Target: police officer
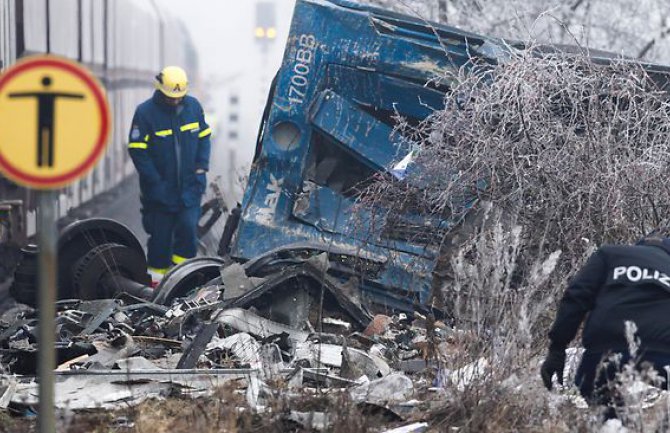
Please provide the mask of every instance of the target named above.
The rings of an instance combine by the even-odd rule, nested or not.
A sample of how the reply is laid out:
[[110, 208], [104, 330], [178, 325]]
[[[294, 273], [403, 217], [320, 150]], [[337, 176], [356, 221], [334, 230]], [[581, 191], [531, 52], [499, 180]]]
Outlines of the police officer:
[[583, 332], [582, 340], [585, 351], [576, 374], [576, 383], [585, 399], [592, 404], [611, 404], [614, 398], [608, 386], [614, 379], [619, 367], [615, 363], [600, 364], [611, 355], [618, 354], [622, 357], [619, 366], [631, 360], [626, 337], [625, 322], [630, 321], [637, 326], [637, 336], [642, 344], [634, 361], [638, 367], [645, 361], [651, 364], [667, 381], [666, 365], [670, 365], [670, 239], [654, 234], [641, 239], [637, 245], [603, 246], [592, 255], [585, 265], [570, 283], [561, 301], [555, 321], [549, 333], [550, 345], [548, 354], [541, 368], [541, 375], [546, 388], [552, 389], [552, 377], [555, 373], [561, 385], [565, 361], [565, 349], [575, 336], [582, 321], [588, 313]]
[[197, 223], [199, 219], [201, 198], [206, 188], [206, 173], [209, 167], [211, 129], [206, 123], [201, 105], [196, 99], [188, 95], [188, 79], [184, 70], [174, 65], [163, 69], [156, 77], [156, 90], [152, 97], [137, 107], [131, 127], [128, 147], [130, 155], [139, 174], [143, 226], [149, 236], [147, 248], [149, 269], [154, 279], [159, 279], [170, 267], [196, 255], [197, 249]]

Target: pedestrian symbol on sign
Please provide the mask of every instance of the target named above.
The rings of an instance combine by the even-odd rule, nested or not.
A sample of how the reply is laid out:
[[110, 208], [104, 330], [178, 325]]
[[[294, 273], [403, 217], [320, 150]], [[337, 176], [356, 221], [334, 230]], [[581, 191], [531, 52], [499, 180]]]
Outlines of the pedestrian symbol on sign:
[[[54, 167], [54, 146], [55, 124], [54, 107], [57, 98], [84, 99], [84, 95], [80, 94], [60, 92], [54, 92], [46, 90], [39, 92], [18, 92], [9, 94], [9, 99], [24, 98], [36, 98], [38, 103], [37, 132], [37, 166], [42, 167], [46, 166], [50, 167]], [[48, 89], [52, 84], [52, 78], [48, 76], [43, 76], [41, 83], [44, 89]]]
[[75, 62], [55, 56], [50, 55], [24, 58], [0, 74], [0, 173], [16, 183], [36, 189], [59, 189], [85, 176], [104, 153], [111, 128], [111, 117], [104, 89], [90, 71]]

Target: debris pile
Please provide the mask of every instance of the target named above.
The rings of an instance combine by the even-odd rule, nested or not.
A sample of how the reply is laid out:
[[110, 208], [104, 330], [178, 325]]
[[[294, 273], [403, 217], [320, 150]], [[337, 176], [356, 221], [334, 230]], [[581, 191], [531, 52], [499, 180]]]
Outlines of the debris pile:
[[[69, 410], [117, 409], [139, 404], [147, 399], [171, 396], [194, 397], [213, 395], [223, 386], [232, 386], [245, 396], [247, 405], [257, 413], [271, 413], [272, 402], [280, 396], [292, 408], [291, 401], [314, 395], [344, 397], [368, 411], [383, 415], [391, 428], [404, 423], [411, 426], [392, 431], [417, 432], [427, 428], [421, 417], [430, 408], [436, 367], [430, 352], [448, 344], [450, 329], [442, 323], [418, 314], [372, 315], [348, 293], [346, 285], [326, 272], [328, 258], [317, 256], [277, 268], [276, 263], [221, 266], [220, 275], [188, 291], [180, 290], [185, 296], [161, 299], [162, 289], [152, 301], [121, 293], [112, 299], [58, 301], [54, 328], [57, 338], [56, 407]], [[0, 361], [5, 374], [1, 376], [0, 406], [17, 414], [33, 414], [38, 402], [38, 385], [35, 379], [39, 338], [37, 334], [37, 311], [28, 306], [19, 305], [0, 316]], [[304, 410], [298, 404], [281, 416], [308, 429], [321, 430], [329, 428], [333, 406], [325, 404], [318, 410]]]

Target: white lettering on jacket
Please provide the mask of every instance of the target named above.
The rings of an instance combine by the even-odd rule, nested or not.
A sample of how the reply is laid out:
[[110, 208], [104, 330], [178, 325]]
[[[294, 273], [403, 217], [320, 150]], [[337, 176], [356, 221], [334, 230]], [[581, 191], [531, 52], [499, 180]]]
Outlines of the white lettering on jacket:
[[636, 266], [632, 266], [628, 267], [624, 266], [614, 267], [613, 274], [613, 280], [615, 281], [624, 276], [628, 280], [632, 282], [638, 282], [644, 280], [655, 280], [670, 288], [670, 277], [666, 274], [653, 269], [643, 268]]

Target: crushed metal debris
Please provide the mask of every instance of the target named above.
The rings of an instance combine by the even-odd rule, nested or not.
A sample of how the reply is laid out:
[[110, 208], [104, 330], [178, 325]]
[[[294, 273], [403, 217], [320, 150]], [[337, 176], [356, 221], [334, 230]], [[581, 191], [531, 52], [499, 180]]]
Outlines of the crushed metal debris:
[[[57, 338], [56, 407], [63, 410], [118, 409], [139, 405], [147, 400], [178, 396], [190, 398], [215, 395], [224, 385], [239, 390], [251, 411], [268, 414], [270, 400], [280, 394], [289, 401], [302, 399], [306, 395], [339, 394], [366, 410], [384, 414], [390, 431], [424, 432], [426, 423], [416, 422], [397, 427], [403, 421], [421, 421], [421, 396], [429, 396], [435, 371], [423, 355], [430, 328], [446, 345], [448, 333], [438, 326], [426, 326], [426, 317], [370, 315], [364, 307], [350, 296], [350, 290], [326, 275], [323, 265], [313, 260], [261, 272], [264, 278], [253, 277], [253, 284], [239, 283], [251, 280], [244, 266], [236, 265], [230, 270], [220, 263], [219, 275], [235, 275], [229, 294], [225, 278], [209, 275], [210, 281], [197, 280], [188, 290], [178, 289], [182, 295], [161, 303], [124, 293], [117, 293], [114, 299], [58, 301], [54, 328]], [[39, 338], [36, 334], [37, 310], [19, 303], [0, 317], [0, 361], [4, 374], [0, 375], [0, 406], [16, 414], [33, 414], [39, 400], [35, 361]], [[327, 410], [306, 410], [298, 405], [280, 416], [284, 420], [314, 431], [328, 430], [334, 418]], [[174, 281], [162, 284], [171, 290], [183, 284]], [[188, 272], [176, 270], [170, 274], [189, 279]]]

